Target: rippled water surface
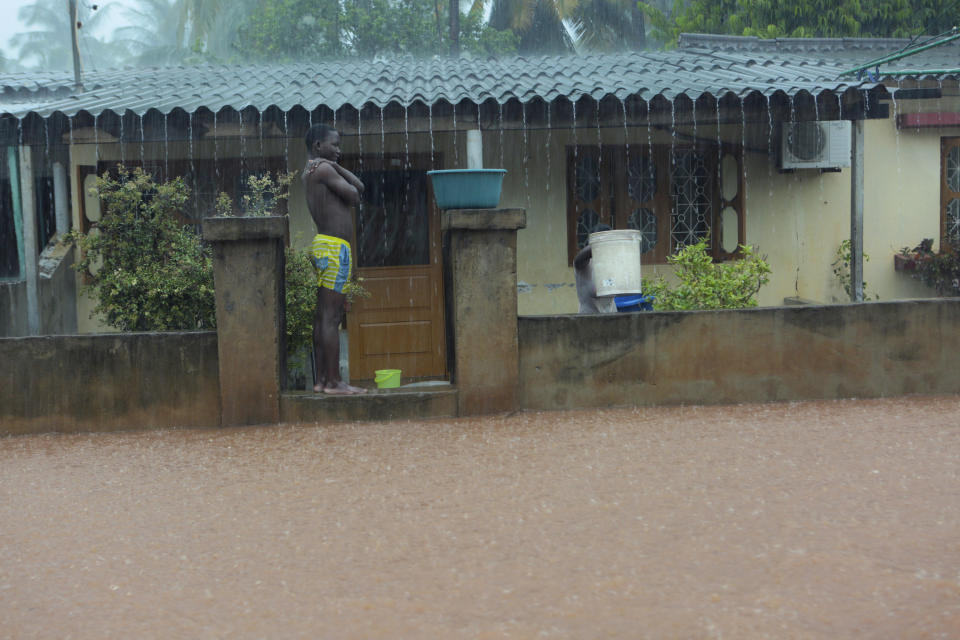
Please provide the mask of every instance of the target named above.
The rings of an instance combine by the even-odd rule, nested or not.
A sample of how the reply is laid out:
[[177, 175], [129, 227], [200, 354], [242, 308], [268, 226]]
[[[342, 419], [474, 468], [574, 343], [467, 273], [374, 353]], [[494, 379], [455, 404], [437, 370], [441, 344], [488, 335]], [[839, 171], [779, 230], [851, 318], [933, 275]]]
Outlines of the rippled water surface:
[[708, 407], [603, 410], [440, 421], [39, 436], [0, 439], [0, 638], [451, 638], [838, 638], [960, 638], [960, 397], [906, 399]]

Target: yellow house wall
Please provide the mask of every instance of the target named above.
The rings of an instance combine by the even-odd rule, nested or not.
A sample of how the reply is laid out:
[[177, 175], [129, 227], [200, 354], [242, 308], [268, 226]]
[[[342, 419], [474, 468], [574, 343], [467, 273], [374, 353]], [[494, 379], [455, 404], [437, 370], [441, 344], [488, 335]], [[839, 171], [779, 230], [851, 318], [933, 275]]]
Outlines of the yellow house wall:
[[[576, 313], [578, 308], [573, 267], [569, 266], [567, 246], [566, 148], [573, 145], [627, 145], [638, 151], [650, 145], [670, 144], [670, 132], [659, 128], [607, 126], [595, 129], [581, 128], [576, 130], [564, 129], [527, 131], [526, 140], [522, 131], [509, 131], [504, 134], [504, 165], [508, 172], [505, 178], [501, 206], [527, 208], [527, 228], [518, 232], [518, 310], [521, 315]], [[500, 160], [499, 132], [489, 132], [484, 139], [484, 166], [497, 167]], [[663, 264], [641, 264], [642, 278], [653, 279], [662, 274], [669, 278], [673, 268]], [[701, 126], [696, 131], [697, 138], [717, 140], [717, 128]], [[729, 127], [721, 127], [720, 139], [730, 141], [740, 133]], [[694, 130], [688, 129], [685, 134], [692, 135]]]
[[[744, 135], [738, 126], [722, 126], [719, 138], [734, 143], [746, 142], [746, 238], [771, 265], [770, 281], [757, 295], [760, 306], [782, 305], [787, 297], [822, 303], [840, 303], [849, 301], [832, 269], [840, 243], [850, 235], [850, 168], [831, 173], [814, 170], [779, 171], [776, 166], [777, 141], [765, 125]], [[923, 237], [939, 238], [940, 166], [940, 137], [960, 135], [960, 128], [897, 131], [894, 116], [920, 107], [901, 103], [886, 120], [869, 120], [865, 125], [865, 163], [864, 250], [868, 257], [863, 270], [870, 299], [888, 300], [931, 297], [935, 292], [905, 274], [893, 271], [893, 255], [905, 246], [915, 246]], [[648, 138], [648, 129], [608, 127], [599, 130], [579, 129], [575, 134], [566, 130], [529, 131], [525, 142], [522, 132], [505, 132], [505, 166], [508, 170], [501, 205], [527, 208], [527, 228], [518, 233], [519, 314], [532, 315], [576, 312], [578, 306], [572, 268], [567, 264], [565, 146], [576, 141], [581, 144], [623, 144], [625, 140], [632, 146], [670, 143], [668, 133], [654, 129]], [[485, 166], [498, 166], [500, 145], [495, 131], [485, 135]], [[664, 274], [670, 282], [672, 270], [668, 265], [641, 265], [644, 279]], [[716, 140], [717, 128], [699, 127], [697, 137]], [[536, 162], [522, 159], [538, 155]]]
[[[798, 170], [790, 174], [772, 170], [765, 154], [752, 153], [747, 160], [747, 241], [766, 255], [772, 270], [770, 282], [758, 295], [760, 306], [779, 305], [789, 296], [822, 303], [839, 303], [850, 301], [832, 270], [839, 244], [850, 237], [850, 168], [824, 173], [814, 170]], [[890, 119], [866, 121], [864, 128], [864, 173], [865, 177], [863, 226], [866, 292], [870, 299], [891, 300], [934, 296], [933, 290], [893, 268], [893, 255], [905, 246], [914, 247], [924, 236], [939, 239], [940, 167], [940, 136], [956, 135], [955, 131], [936, 129], [896, 131], [892, 109]]]
[[[847, 299], [831, 268], [841, 241], [850, 236], [850, 170], [822, 173], [811, 169], [782, 173], [775, 168], [775, 139], [764, 124], [744, 134], [739, 126], [684, 128], [684, 136], [746, 144], [746, 240], [764, 254], [772, 267], [770, 282], [758, 295], [760, 306], [780, 305], [790, 296], [823, 303], [843, 302]], [[484, 166], [507, 168], [500, 206], [527, 209], [527, 227], [518, 233], [518, 307], [521, 315], [572, 313], [578, 308], [573, 273], [567, 257], [566, 154], [567, 145], [628, 144], [634, 148], [671, 142], [669, 128], [623, 127], [610, 124], [594, 129], [487, 130], [482, 133]], [[865, 175], [864, 250], [870, 258], [863, 269], [868, 293], [884, 300], [932, 296], [933, 292], [908, 276], [894, 271], [892, 254], [927, 237], [939, 238], [940, 137], [960, 135], [960, 128], [896, 131], [894, 115], [916, 110], [960, 109], [946, 99], [934, 103], [892, 104], [890, 118], [865, 123]], [[145, 144], [75, 143], [70, 153], [74, 227], [79, 225], [80, 186], [76, 183], [78, 166], [125, 159], [230, 157], [265, 154], [286, 156], [289, 170], [301, 170], [308, 156], [301, 138], [227, 139]], [[398, 132], [396, 122], [388, 134], [347, 131], [341, 136], [344, 156], [382, 152], [432, 154], [435, 168], [461, 168], [466, 166], [466, 132], [437, 128], [432, 135]], [[304, 201], [302, 184], [298, 178], [292, 183], [288, 205], [291, 241], [298, 247], [307, 246], [315, 231]], [[82, 333], [110, 330], [100, 320], [89, 317], [94, 304], [85, 296], [78, 295], [78, 328]], [[643, 264], [642, 275], [649, 280], [663, 273], [670, 280], [672, 269], [666, 265]]]

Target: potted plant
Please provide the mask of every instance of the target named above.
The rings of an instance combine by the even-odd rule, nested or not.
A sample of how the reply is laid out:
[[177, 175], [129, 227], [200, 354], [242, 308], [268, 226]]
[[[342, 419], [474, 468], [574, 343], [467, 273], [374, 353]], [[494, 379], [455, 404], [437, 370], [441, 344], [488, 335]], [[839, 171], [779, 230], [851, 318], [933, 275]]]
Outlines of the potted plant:
[[898, 270], [911, 272], [912, 277], [935, 289], [939, 296], [960, 296], [960, 253], [952, 247], [960, 243], [960, 238], [955, 238], [937, 254], [932, 249], [933, 239], [925, 239], [916, 247], [909, 249], [905, 247], [895, 257], [895, 269], [900, 264]]

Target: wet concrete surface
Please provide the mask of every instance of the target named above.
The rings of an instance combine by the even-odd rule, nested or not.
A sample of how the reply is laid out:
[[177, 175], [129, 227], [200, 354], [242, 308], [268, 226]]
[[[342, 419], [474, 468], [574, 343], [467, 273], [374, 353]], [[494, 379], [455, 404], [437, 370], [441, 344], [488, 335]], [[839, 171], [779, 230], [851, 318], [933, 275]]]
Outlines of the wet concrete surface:
[[960, 396], [897, 399], [730, 406], [598, 410], [428, 421], [13, 437], [0, 440], [0, 638], [960, 638]]

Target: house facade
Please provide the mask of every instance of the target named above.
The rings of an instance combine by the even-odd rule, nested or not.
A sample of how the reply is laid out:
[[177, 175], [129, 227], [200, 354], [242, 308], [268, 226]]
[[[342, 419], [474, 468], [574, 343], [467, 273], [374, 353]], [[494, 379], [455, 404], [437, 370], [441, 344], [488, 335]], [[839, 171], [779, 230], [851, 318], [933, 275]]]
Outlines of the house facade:
[[[89, 74], [78, 89], [67, 76], [3, 77], [0, 114], [4, 153], [0, 160], [0, 301], [5, 335], [104, 331], [78, 287], [84, 278], [65, 269], [72, 258], [56, 239], [68, 229], [94, 230], [101, 210], [89, 191], [95, 176], [120, 164], [143, 167], [162, 179], [182, 175], [192, 190], [193, 204], [183, 213], [184, 223], [199, 226], [221, 191], [240, 201], [248, 176], [301, 169], [307, 158], [302, 136], [311, 125], [323, 121], [341, 130], [345, 164], [368, 184], [364, 202], [357, 213], [354, 239], [360, 272], [372, 294], [349, 315], [351, 372], [398, 365], [415, 377], [444, 376], [446, 369], [443, 286], [443, 238], [426, 171], [467, 167], [467, 138], [480, 139], [483, 166], [507, 169], [500, 206], [526, 208], [528, 225], [518, 235], [518, 302], [520, 315], [569, 314], [578, 310], [571, 260], [597, 223], [641, 230], [643, 277], [671, 274], [665, 259], [680, 246], [708, 236], [716, 260], [736, 259], [738, 244], [752, 244], [772, 265], [771, 281], [758, 295], [762, 306], [849, 301], [833, 267], [841, 243], [850, 237], [854, 182], [851, 175], [850, 122], [863, 122], [863, 243], [866, 292], [885, 300], [929, 296], [934, 293], [893, 268], [892, 254], [929, 236], [939, 244], [960, 216], [951, 194], [959, 194], [960, 124], [956, 75], [921, 74], [894, 81], [844, 72], [904, 45], [898, 41], [765, 41], [686, 35], [676, 51], [566, 57], [352, 62], [276, 67], [210, 67], [127, 70]], [[287, 206], [293, 244], [306, 247], [314, 232], [299, 182], [295, 180]], [[946, 44], [937, 55], [948, 57], [955, 47]], [[840, 145], [830, 157], [825, 145]]]

